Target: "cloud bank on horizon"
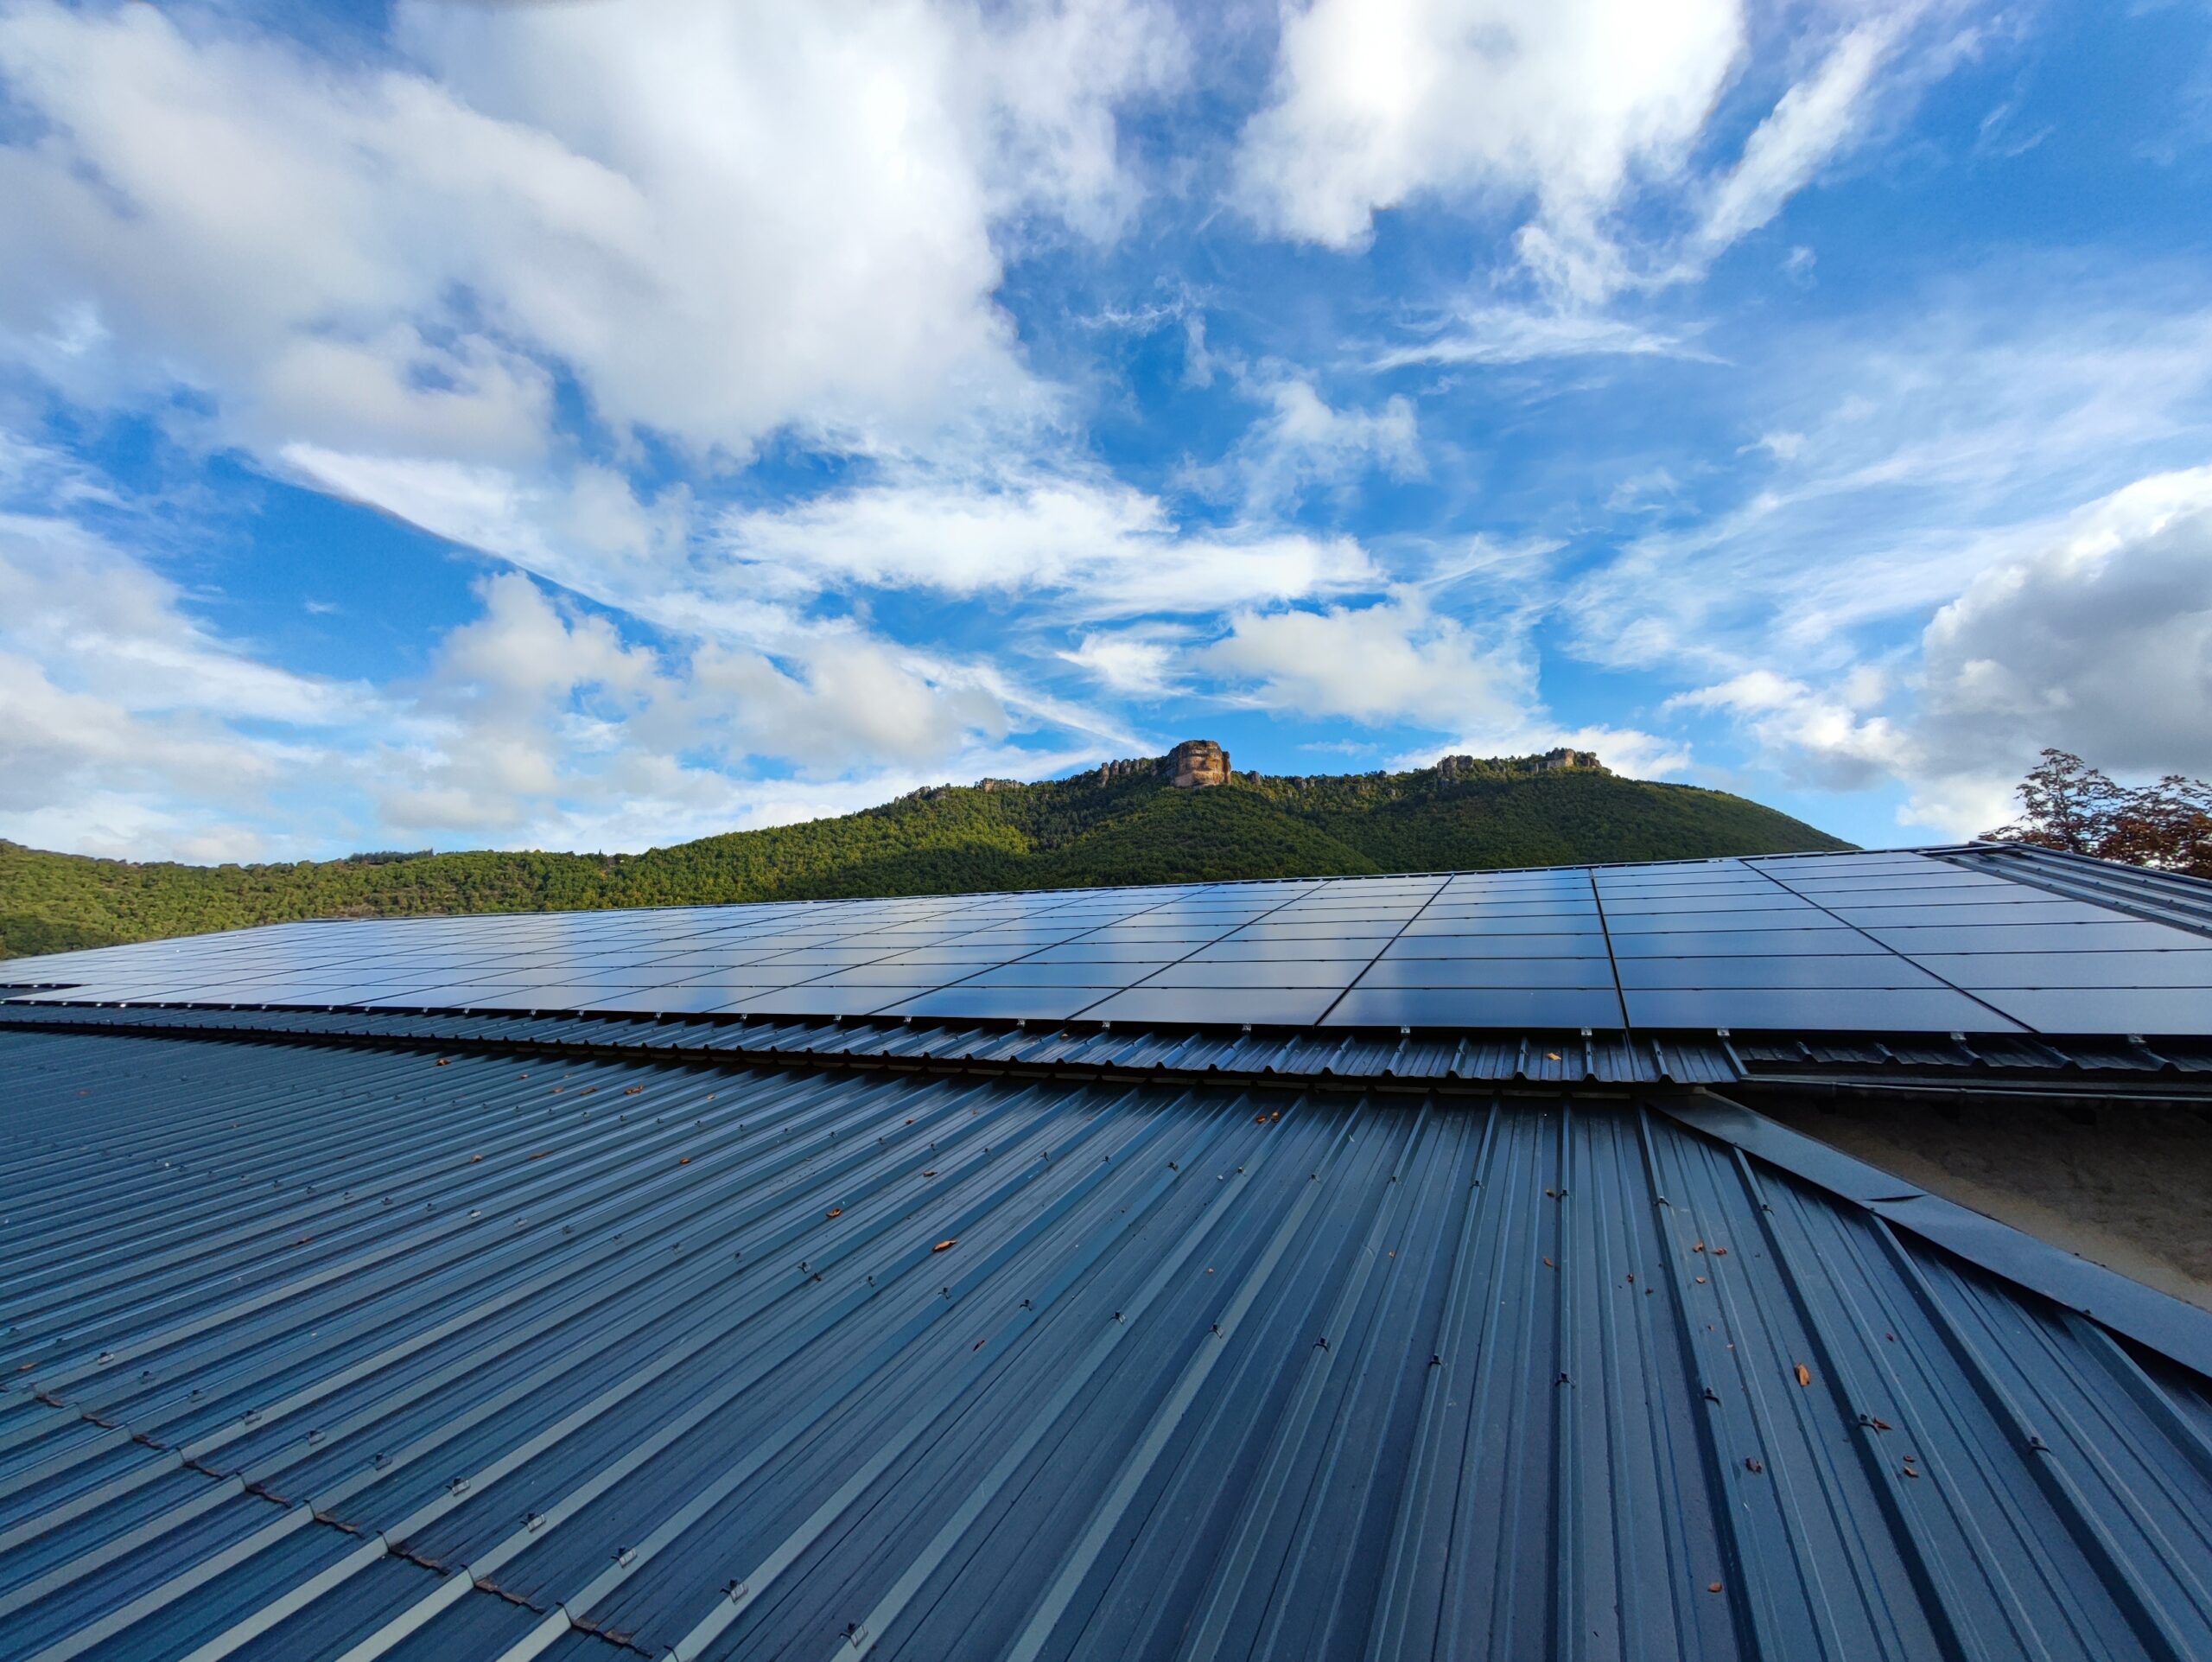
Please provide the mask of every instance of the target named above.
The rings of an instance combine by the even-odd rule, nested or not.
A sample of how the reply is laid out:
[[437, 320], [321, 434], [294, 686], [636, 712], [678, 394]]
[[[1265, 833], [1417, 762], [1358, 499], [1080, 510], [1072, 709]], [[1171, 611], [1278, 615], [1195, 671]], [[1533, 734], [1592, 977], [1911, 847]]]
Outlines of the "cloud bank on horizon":
[[2212, 767], [2212, 18], [2202, 8], [1911, 0], [1327, 0], [1179, 10], [1160, 0], [768, 3], [155, 7], [0, 0], [0, 837], [132, 857], [297, 859], [372, 846], [633, 848], [867, 806], [925, 781], [1056, 773], [1205, 733], [1268, 772], [1332, 771], [1576, 744], [1630, 772], [1736, 788], [1868, 844], [1967, 836], [2007, 818], [2010, 786], [2047, 743], [2132, 775]]

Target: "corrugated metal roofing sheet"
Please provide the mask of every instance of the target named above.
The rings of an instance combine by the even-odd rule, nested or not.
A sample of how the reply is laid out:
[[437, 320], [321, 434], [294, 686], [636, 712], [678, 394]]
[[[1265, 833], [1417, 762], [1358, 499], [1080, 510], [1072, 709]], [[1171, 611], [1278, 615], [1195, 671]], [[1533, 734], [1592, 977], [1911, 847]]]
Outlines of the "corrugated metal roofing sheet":
[[1876, 1210], [1660, 1111], [1614, 1101], [1475, 1099], [530, 1059], [5, 1031], [0, 1182], [0, 1648], [11, 1657], [2133, 1657], [2212, 1654], [2212, 1398], [2202, 1379], [1926, 1242]]
[[2212, 936], [2212, 884], [2202, 879], [2020, 844], [1979, 843], [1928, 851], [1963, 868], [2039, 888], [2057, 895], [2110, 907], [2141, 917]]
[[1942, 1039], [1923, 1035], [1797, 1037], [1773, 1035], [1737, 1036], [1726, 1048], [1749, 1077], [1811, 1068], [1836, 1071], [1913, 1069], [1950, 1073], [1967, 1080], [2002, 1080], [2024, 1074], [2058, 1077], [2084, 1074], [2187, 1076], [2212, 1073], [2212, 1046], [2201, 1041], [2162, 1040], [2155, 1046], [2139, 1040], [2054, 1039], [1989, 1035]]
[[1065, 1075], [1309, 1079], [1318, 1081], [1722, 1086], [1768, 1077], [1847, 1079], [1881, 1074], [1940, 1079], [1954, 1087], [2025, 1079], [2065, 1080], [2096, 1075], [2100, 1090], [2132, 1075], [2195, 1094], [2212, 1071], [2212, 1043], [2191, 1040], [2050, 1039], [2020, 1036], [1738, 1035], [1726, 1040], [1681, 1035], [1438, 1034], [1320, 1035], [1294, 1028], [1243, 1031], [1043, 1024], [1014, 1028], [959, 1023], [505, 1014], [0, 1006], [0, 1028], [120, 1029], [176, 1035], [274, 1035], [335, 1042], [413, 1043], [571, 1054], [638, 1050], [673, 1057], [721, 1060], [734, 1056], [822, 1064], [978, 1067]]
[[785, 1060], [955, 1064], [1084, 1073], [1251, 1076], [1325, 1079], [1700, 1085], [1733, 1081], [1742, 1074], [1724, 1043], [1696, 1037], [1607, 1035], [1457, 1033], [1374, 1035], [1282, 1028], [1238, 1030], [1044, 1023], [1014, 1027], [953, 1022], [500, 1014], [0, 1006], [0, 1026], [114, 1028], [175, 1034], [245, 1032], [320, 1038], [572, 1050], [637, 1049], [724, 1059], [734, 1054]]

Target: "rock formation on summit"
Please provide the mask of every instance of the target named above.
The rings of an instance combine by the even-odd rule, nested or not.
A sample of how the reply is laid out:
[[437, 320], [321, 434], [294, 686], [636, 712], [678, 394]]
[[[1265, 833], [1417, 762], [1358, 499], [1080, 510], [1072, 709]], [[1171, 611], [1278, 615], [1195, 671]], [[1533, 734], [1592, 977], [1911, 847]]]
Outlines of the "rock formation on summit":
[[1161, 769], [1174, 787], [1187, 789], [1219, 786], [1228, 782], [1230, 772], [1229, 754], [1216, 742], [1204, 740], [1180, 742], [1163, 761]]
[[1551, 772], [1574, 770], [1610, 772], [1595, 753], [1560, 747], [1540, 755], [1523, 758], [1478, 759], [1471, 755], [1452, 755], [1441, 757], [1434, 766], [1439, 778], [1449, 781], [1495, 773], [1500, 770]]

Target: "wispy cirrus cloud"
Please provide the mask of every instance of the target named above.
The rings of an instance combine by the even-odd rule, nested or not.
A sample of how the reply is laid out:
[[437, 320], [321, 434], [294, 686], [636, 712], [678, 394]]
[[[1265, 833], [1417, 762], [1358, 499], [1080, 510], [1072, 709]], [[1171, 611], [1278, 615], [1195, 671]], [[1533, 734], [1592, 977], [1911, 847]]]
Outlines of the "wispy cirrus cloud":
[[1718, 361], [1688, 334], [1653, 329], [1602, 312], [1480, 304], [1455, 311], [1419, 330], [1419, 337], [1377, 350], [1369, 360], [1375, 370], [1386, 371], [1421, 365], [1522, 365], [1551, 359], [1666, 357]]

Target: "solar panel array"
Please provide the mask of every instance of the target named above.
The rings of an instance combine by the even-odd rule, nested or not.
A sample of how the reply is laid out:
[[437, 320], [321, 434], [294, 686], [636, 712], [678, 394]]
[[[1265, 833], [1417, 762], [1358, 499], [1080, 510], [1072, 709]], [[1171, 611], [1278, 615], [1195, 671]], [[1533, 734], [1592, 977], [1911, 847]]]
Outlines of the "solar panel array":
[[301, 923], [0, 964], [10, 997], [39, 1001], [1090, 1022], [1141, 1024], [1532, 1028], [2212, 1034], [2212, 937], [1916, 852], [1884, 852], [1437, 875], [540, 914]]

